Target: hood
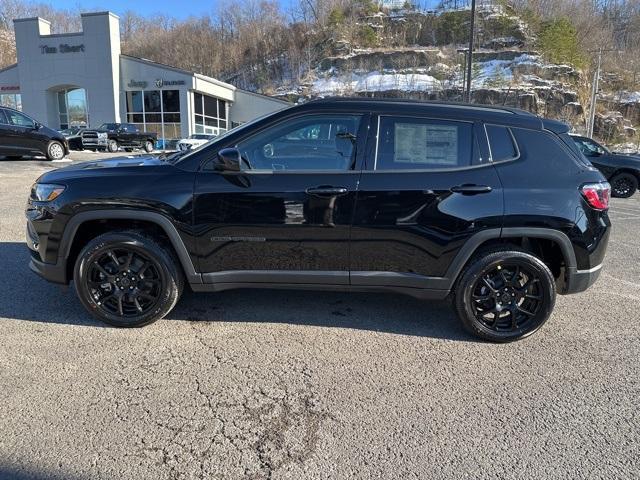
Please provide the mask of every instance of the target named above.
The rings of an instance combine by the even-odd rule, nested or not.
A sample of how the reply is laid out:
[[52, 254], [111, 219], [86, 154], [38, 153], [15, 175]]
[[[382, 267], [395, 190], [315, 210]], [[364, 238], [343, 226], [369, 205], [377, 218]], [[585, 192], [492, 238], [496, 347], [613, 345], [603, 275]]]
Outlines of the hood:
[[103, 160], [82, 162], [76, 163], [48, 172], [41, 176], [38, 182], [57, 182], [64, 181], [65, 178], [74, 178], [88, 176], [122, 174], [129, 173], [134, 174], [144, 168], [161, 167], [172, 167], [169, 163], [163, 161], [155, 156], [123, 156]]
[[625, 160], [629, 161], [630, 160], [634, 162], [638, 162], [640, 165], [640, 155], [634, 154], [610, 153], [610, 157], [616, 160]]

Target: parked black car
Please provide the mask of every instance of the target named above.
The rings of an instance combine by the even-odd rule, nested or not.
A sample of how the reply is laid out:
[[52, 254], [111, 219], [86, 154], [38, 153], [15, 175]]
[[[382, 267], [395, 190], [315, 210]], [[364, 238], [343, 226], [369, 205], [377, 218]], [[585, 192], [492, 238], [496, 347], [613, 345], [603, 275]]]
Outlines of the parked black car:
[[45, 156], [50, 160], [62, 160], [69, 152], [68, 144], [63, 134], [45, 126], [18, 110], [6, 107], [0, 107], [0, 156], [16, 159], [26, 156]]
[[121, 147], [126, 151], [132, 151], [133, 149], [140, 148], [150, 153], [154, 150], [157, 138], [157, 134], [149, 132], [141, 132], [136, 125], [128, 123], [104, 123], [99, 128], [94, 130], [90, 129], [84, 130], [81, 135], [83, 148], [88, 149], [104, 149], [114, 153]]
[[497, 342], [519, 339], [540, 329], [552, 312], [556, 295], [584, 291], [598, 278], [609, 237], [608, 186], [603, 176], [578, 153], [567, 133], [568, 126], [513, 109], [368, 99], [337, 99], [311, 102], [279, 112], [234, 129], [201, 148], [161, 158], [117, 159], [79, 164], [44, 174], [34, 185], [26, 212], [32, 269], [50, 281], [66, 284], [73, 278], [80, 300], [89, 312], [109, 324], [127, 327], [145, 325], [163, 317], [174, 307], [186, 283], [195, 291], [221, 291], [234, 288], [300, 288], [321, 290], [394, 291], [425, 299], [452, 299], [462, 323], [474, 335]]
[[611, 185], [612, 192], [612, 196], [616, 197], [625, 198], [631, 197], [637, 190], [640, 182], [640, 157], [632, 155], [612, 153], [609, 149], [590, 138], [576, 135], [570, 135], [580, 150], [595, 167], [602, 172]]

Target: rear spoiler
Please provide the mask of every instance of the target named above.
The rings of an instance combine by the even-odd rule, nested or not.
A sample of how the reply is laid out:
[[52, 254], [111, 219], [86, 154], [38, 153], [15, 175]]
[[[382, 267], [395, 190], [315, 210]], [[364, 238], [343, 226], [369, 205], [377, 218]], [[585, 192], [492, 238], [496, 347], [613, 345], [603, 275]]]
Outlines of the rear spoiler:
[[547, 119], [542, 119], [543, 128], [554, 133], [559, 134], [564, 134], [568, 133], [571, 129], [569, 125], [563, 122], [555, 120]]

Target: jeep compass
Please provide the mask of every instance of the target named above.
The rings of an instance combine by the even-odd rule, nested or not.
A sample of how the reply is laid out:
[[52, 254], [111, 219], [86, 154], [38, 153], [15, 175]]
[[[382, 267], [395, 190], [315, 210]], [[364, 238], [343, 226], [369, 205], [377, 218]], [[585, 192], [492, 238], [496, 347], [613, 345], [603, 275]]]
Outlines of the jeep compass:
[[599, 277], [611, 228], [607, 212], [610, 188], [604, 177], [576, 149], [565, 124], [504, 107], [367, 99], [333, 99], [308, 102], [261, 118], [230, 131], [200, 147], [164, 157], [120, 158], [76, 164], [43, 174], [33, 186], [27, 209], [27, 239], [31, 254], [30, 268], [49, 281], [67, 285], [72, 279], [80, 301], [93, 316], [114, 326], [129, 327], [146, 325], [169, 314], [186, 286], [197, 292], [218, 292], [236, 288], [266, 288], [396, 292], [428, 300], [450, 299], [465, 329], [483, 339], [502, 342], [523, 338], [537, 331], [551, 315], [557, 295], [584, 291]]

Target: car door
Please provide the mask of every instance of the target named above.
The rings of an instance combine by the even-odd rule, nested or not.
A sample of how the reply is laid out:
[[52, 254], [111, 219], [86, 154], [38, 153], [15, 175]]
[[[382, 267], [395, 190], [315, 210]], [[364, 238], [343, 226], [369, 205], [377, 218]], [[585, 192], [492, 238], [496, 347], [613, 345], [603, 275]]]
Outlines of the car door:
[[42, 138], [35, 126], [35, 122], [29, 117], [19, 112], [12, 110], [4, 109], [8, 124], [7, 128], [8, 144], [15, 155], [27, 155], [36, 152], [43, 152]]
[[207, 167], [197, 175], [195, 190], [195, 226], [199, 237], [200, 267], [206, 282], [341, 284], [349, 283], [349, 239], [361, 163], [360, 146], [366, 139], [367, 116], [337, 113], [302, 115], [276, 122], [242, 139], [234, 145], [241, 153], [245, 167], [241, 172], [221, 173]]
[[448, 289], [448, 281], [444, 279], [458, 252], [473, 235], [486, 229], [500, 229], [503, 212], [502, 187], [496, 172], [486, 154], [481, 156], [479, 139], [484, 135], [481, 125], [472, 121], [454, 121], [442, 118], [384, 115], [377, 118], [377, 134], [361, 177], [352, 231], [351, 252], [351, 284], [357, 286], [388, 286], [435, 289]]
[[11, 146], [11, 127], [8, 123], [8, 120], [5, 114], [5, 110], [0, 107], [0, 155], [11, 155], [13, 152]]

